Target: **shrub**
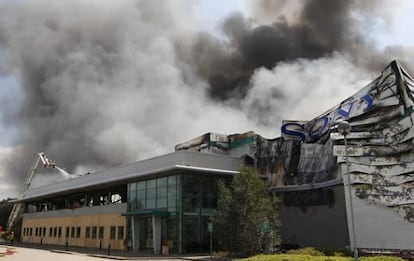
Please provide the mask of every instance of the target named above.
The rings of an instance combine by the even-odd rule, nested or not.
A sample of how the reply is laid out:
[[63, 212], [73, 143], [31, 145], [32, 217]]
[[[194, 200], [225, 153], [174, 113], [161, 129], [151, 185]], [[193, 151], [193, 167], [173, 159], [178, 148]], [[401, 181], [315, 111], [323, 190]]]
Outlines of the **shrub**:
[[316, 256], [307, 255], [291, 254], [285, 254], [269, 255], [265, 255], [261, 254], [263, 255], [258, 255], [251, 257], [243, 259], [235, 259], [238, 261], [350, 261], [352, 260], [348, 257], [338, 257]]
[[[235, 261], [353, 261], [353, 257], [326, 256], [315, 256], [299, 254], [287, 254], [267, 255], [261, 254], [252, 257], [241, 259], [235, 259]], [[403, 261], [405, 260], [397, 257], [387, 256], [375, 256], [371, 257], [360, 257], [359, 260], [362, 261]]]
[[310, 247], [306, 247], [306, 248], [295, 249], [289, 250], [288, 249], [287, 254], [305, 255], [316, 256], [324, 256], [326, 255], [322, 252], [314, 248]]

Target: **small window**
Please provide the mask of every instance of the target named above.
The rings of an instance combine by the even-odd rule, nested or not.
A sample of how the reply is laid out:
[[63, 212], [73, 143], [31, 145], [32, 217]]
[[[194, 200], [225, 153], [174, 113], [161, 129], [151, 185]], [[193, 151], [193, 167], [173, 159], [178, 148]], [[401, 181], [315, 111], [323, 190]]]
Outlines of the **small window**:
[[81, 227], [77, 227], [76, 230], [76, 238], [80, 238], [81, 234]]
[[69, 238], [70, 234], [70, 227], [66, 227], [66, 238]]
[[61, 238], [62, 234], [62, 227], [59, 227], [58, 230], [58, 237]]
[[43, 227], [43, 237], [47, 236], [46, 235], [46, 227]]
[[37, 238], [38, 234], [38, 227], [36, 227], [35, 230], [35, 235]]
[[101, 226], [99, 228], [99, 239], [103, 239], [104, 235], [104, 228], [105, 227]]
[[92, 228], [92, 237], [94, 240], [97, 236], [97, 227], [95, 226], [93, 227]]
[[118, 226], [118, 240], [123, 240], [124, 238], [124, 226]]
[[57, 235], [57, 227], [54, 227], [54, 232], [53, 230], [54, 234], [53, 232], [55, 238]]
[[88, 239], [89, 239], [91, 235], [89, 234], [91, 233], [90, 228], [88, 225], [86, 228], [85, 234], [85, 238]]
[[110, 239], [115, 239], [116, 229], [116, 227], [115, 226], [111, 226], [110, 229]]
[[53, 229], [51, 226], [49, 229], [49, 237], [52, 237], [53, 235]]
[[33, 234], [33, 229], [34, 228], [30, 227], [30, 236], [34, 235]]
[[71, 227], [71, 238], [74, 238], [75, 236], [75, 227]]

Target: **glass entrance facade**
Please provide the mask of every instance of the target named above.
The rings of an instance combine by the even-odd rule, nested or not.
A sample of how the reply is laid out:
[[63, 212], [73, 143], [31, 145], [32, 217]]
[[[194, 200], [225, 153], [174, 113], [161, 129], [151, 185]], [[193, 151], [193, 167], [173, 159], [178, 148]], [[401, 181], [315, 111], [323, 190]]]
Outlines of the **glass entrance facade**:
[[153, 217], [161, 217], [161, 243], [164, 247], [168, 246], [170, 252], [177, 252], [175, 253], [209, 251], [209, 234], [207, 230], [207, 225], [216, 207], [217, 201], [217, 190], [216, 183], [217, 177], [198, 175], [183, 174], [145, 180], [128, 184], [128, 216], [132, 216], [137, 222], [138, 226], [134, 226], [137, 230], [139, 234], [139, 250], [152, 249], [154, 240], [153, 235], [154, 224], [153, 223]]

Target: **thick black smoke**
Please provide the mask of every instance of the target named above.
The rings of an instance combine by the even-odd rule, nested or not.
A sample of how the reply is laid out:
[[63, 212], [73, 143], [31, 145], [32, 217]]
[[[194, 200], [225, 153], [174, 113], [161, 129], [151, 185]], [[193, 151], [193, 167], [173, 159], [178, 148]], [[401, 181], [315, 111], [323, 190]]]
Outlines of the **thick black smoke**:
[[[377, 10], [385, 10], [380, 1], [363, 2], [339, 0], [277, 1], [252, 1], [254, 13], [251, 17], [235, 14], [225, 19], [221, 27], [224, 36], [220, 37], [203, 32], [196, 28], [192, 1], [142, 1], [138, 0], [114, 1], [74, 1], [65, 2], [33, 1], [1, 2], [0, 7], [0, 73], [16, 77], [23, 95], [19, 110], [2, 107], [3, 124], [19, 130], [14, 146], [6, 164], [7, 184], [21, 185], [36, 152], [43, 151], [69, 172], [80, 173], [138, 160], [171, 151], [176, 144], [207, 132], [231, 133], [251, 130], [277, 136], [277, 126], [283, 118], [312, 117], [310, 109], [298, 110], [308, 104], [304, 98], [294, 95], [309, 87], [313, 87], [313, 95], [337, 97], [339, 88], [356, 84], [365, 76], [362, 72], [372, 70], [376, 73], [392, 59], [406, 57], [407, 51], [398, 47], [389, 48], [386, 53], [380, 53], [374, 42], [370, 40], [363, 26], [371, 23], [370, 17], [378, 16]], [[298, 111], [288, 109], [294, 103]], [[319, 103], [325, 109], [332, 106]], [[336, 84], [327, 88], [327, 82]], [[327, 70], [335, 71], [331, 77]]]
[[[210, 85], [210, 95], [215, 98], [224, 100], [244, 97], [249, 89], [249, 81], [255, 70], [263, 67], [272, 70], [279, 62], [293, 61], [299, 58], [314, 59], [328, 56], [335, 52], [347, 54], [352, 58], [355, 64], [373, 71], [379, 71], [388, 61], [390, 57], [379, 52], [364, 26], [372, 26], [371, 22], [377, 19], [378, 11], [385, 7], [381, 0], [373, 1], [326, 0], [312, 0], [308, 1], [301, 1], [304, 5], [298, 5], [297, 1], [257, 1], [256, 8], [262, 11], [258, 13], [266, 18], [271, 24], [256, 24], [254, 20], [245, 17], [240, 14], [236, 14], [223, 21], [222, 28], [225, 35], [226, 41], [201, 33], [193, 50], [194, 60], [199, 69], [198, 74], [207, 79]], [[296, 17], [291, 21], [280, 15], [279, 11], [292, 2], [296, 5]], [[388, 17], [382, 17], [386, 21]]]

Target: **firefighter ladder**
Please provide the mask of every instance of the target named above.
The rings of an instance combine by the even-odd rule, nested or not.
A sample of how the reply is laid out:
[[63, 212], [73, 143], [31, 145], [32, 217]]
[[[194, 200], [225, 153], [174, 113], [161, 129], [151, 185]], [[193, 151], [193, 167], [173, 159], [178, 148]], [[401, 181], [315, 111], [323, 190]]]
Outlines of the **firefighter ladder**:
[[[37, 159], [33, 162], [31, 168], [30, 168], [25, 180], [25, 186], [23, 191], [19, 199], [23, 199], [30, 185], [34, 175], [41, 160], [45, 168], [50, 169], [55, 168], [55, 162], [50, 160], [46, 157], [45, 153], [41, 152], [38, 155]], [[8, 219], [7, 225], [7, 229], [10, 230], [12, 227], [18, 216], [19, 216], [22, 209], [22, 203], [15, 203], [13, 206], [11, 213]]]

